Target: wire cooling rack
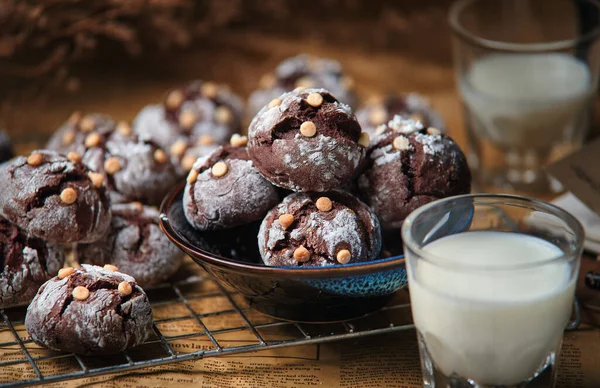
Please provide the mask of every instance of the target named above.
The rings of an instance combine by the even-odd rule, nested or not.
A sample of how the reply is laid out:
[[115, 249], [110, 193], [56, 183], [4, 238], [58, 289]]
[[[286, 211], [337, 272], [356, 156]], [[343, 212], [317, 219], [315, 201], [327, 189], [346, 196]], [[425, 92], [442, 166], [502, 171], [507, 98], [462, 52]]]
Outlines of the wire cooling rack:
[[193, 273], [193, 276], [156, 287], [147, 291], [154, 313], [154, 335], [143, 344], [113, 357], [83, 357], [68, 353], [55, 352], [38, 346], [29, 337], [24, 326], [25, 308], [0, 310], [0, 386], [5, 387], [29, 386], [115, 373], [179, 362], [233, 354], [309, 344], [313, 344], [405, 330], [413, 328], [407, 291], [399, 291], [388, 306], [371, 315], [347, 322], [326, 324], [305, 324], [281, 321], [262, 314], [250, 308], [240, 294], [224, 288], [191, 262], [186, 265], [181, 273]]

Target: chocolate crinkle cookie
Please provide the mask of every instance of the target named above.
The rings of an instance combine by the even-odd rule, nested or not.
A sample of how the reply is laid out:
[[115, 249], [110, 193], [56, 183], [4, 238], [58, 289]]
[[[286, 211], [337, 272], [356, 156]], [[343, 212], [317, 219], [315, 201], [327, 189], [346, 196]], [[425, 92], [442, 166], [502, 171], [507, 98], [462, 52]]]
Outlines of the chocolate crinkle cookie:
[[26, 329], [35, 343], [57, 351], [72, 352], [76, 354], [90, 356], [111, 355], [140, 344], [149, 338], [152, 332], [152, 310], [147, 296], [132, 277], [118, 272], [111, 266], [102, 267], [83, 265], [81, 269], [65, 268], [60, 270], [57, 277], [51, 279], [42, 286], [29, 306], [25, 320]]
[[339, 190], [326, 193], [295, 193], [285, 198], [283, 202], [271, 210], [262, 222], [258, 236], [259, 250], [265, 264], [272, 266], [322, 266], [363, 262], [376, 259], [381, 247], [381, 232], [379, 222], [375, 215], [366, 205], [350, 194]]
[[0, 131], [0, 163], [7, 161], [14, 157], [14, 153], [11, 141], [7, 133], [1, 130]]
[[82, 154], [87, 150], [86, 144], [102, 145], [113, 132], [117, 131], [126, 135], [130, 135], [132, 131], [129, 125], [125, 122], [116, 122], [108, 115], [96, 113], [83, 115], [79, 112], [74, 112], [68, 120], [57, 130], [53, 134], [46, 145], [46, 148], [52, 150], [65, 154], [69, 152], [75, 152]]
[[356, 110], [356, 116], [363, 130], [373, 137], [383, 131], [386, 126], [384, 125], [396, 115], [400, 115], [407, 119], [412, 119], [416, 121], [420, 121], [425, 127], [433, 127], [445, 132], [445, 124], [439, 113], [432, 109], [428, 99], [416, 93], [411, 93], [406, 95], [390, 95], [383, 97], [373, 97], [362, 106]]
[[325, 89], [303, 89], [287, 93], [273, 100], [256, 115], [249, 126], [249, 136], [248, 151], [258, 170], [270, 181], [277, 186], [295, 191], [326, 191], [338, 188], [355, 177], [364, 155], [365, 147], [368, 143], [368, 135], [361, 133], [361, 129], [350, 107], [340, 102]]
[[89, 242], [97, 240], [106, 233], [110, 225], [111, 216], [109, 195], [102, 179], [95, 173], [91, 171], [77, 158], [70, 159], [53, 151], [42, 150], [34, 152], [27, 157], [22, 156], [0, 166], [0, 183], [2, 190], [0, 197], [0, 214], [29, 234], [56, 243]]
[[35, 295], [40, 286], [49, 279], [57, 274], [64, 262], [64, 250], [61, 245], [49, 243], [41, 239], [27, 235], [14, 224], [0, 216], [0, 308], [4, 308], [28, 304]]
[[148, 136], [163, 148], [168, 149], [176, 142], [183, 140], [187, 142], [203, 145], [210, 144], [225, 144], [232, 134], [240, 131], [243, 111], [243, 104], [240, 98], [229, 90], [227, 86], [214, 84], [213, 82], [193, 81], [182, 87], [169, 91], [162, 104], [148, 106], [142, 109], [133, 122], [133, 128], [136, 133]]
[[259, 220], [275, 205], [279, 202], [278, 193], [274, 186], [259, 173], [250, 159], [246, 146], [247, 138], [239, 136], [231, 138], [234, 145], [224, 145], [207, 157], [199, 159], [194, 165], [188, 176], [183, 198], [184, 213], [189, 223], [198, 230], [218, 230], [245, 224]]
[[266, 74], [260, 80], [259, 88], [250, 95], [248, 102], [250, 114], [254, 115], [265, 105], [282, 94], [298, 87], [309, 88], [323, 88], [332, 92], [341, 102], [354, 106], [356, 102], [356, 97], [353, 91], [353, 80], [343, 74], [340, 62], [330, 59], [314, 57], [306, 54], [301, 54], [287, 59], [278, 65], [274, 72]]
[[103, 238], [91, 244], [77, 244], [75, 248], [75, 257], [81, 263], [97, 265], [102, 265], [110, 264], [116, 266], [121, 272], [133, 276], [139, 285], [145, 287], [159, 283], [167, 279], [177, 271], [183, 262], [183, 254], [161, 231], [159, 225], [159, 213], [153, 208], [138, 203], [118, 204], [112, 206], [113, 218], [111, 228]]
[[452, 139], [435, 128], [426, 128], [418, 121], [395, 116], [373, 140], [367, 152], [367, 163], [366, 169], [359, 178], [358, 183], [361, 196], [372, 208], [377, 213], [383, 228], [390, 229], [400, 228], [405, 218], [415, 209], [431, 201], [451, 196], [470, 193], [471, 175], [464, 155], [459, 147]]

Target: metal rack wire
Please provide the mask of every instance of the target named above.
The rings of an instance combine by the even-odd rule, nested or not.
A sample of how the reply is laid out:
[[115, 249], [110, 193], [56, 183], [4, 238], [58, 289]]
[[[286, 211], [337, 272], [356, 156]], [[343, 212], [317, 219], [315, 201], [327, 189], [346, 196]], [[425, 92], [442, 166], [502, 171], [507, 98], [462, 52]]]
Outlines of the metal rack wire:
[[28, 337], [24, 326], [25, 308], [0, 310], [0, 386], [5, 387], [29, 386], [115, 373], [179, 362], [233, 354], [332, 341], [412, 329], [408, 293], [400, 290], [388, 306], [374, 314], [348, 322], [315, 325], [281, 321], [264, 315], [250, 308], [240, 295], [224, 288], [190, 262], [186, 270], [193, 271], [193, 276], [156, 287], [148, 291], [154, 314], [154, 335], [143, 344], [113, 357], [94, 358], [56, 352], [38, 346]]

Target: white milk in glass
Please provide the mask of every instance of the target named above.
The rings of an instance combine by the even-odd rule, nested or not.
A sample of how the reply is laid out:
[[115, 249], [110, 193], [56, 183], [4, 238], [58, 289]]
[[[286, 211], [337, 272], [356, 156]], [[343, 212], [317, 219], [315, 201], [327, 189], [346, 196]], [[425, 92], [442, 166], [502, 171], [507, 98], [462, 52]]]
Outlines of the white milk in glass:
[[[413, 316], [416, 327], [426, 344], [429, 353], [437, 368], [446, 376], [456, 375], [475, 380], [478, 384], [497, 385], [511, 385], [531, 378], [552, 352], [556, 351], [570, 316], [574, 294], [575, 278], [571, 276], [569, 264], [561, 260], [535, 266], [535, 264], [561, 255], [562, 251], [557, 247], [539, 238], [521, 234], [490, 231], [475, 231], [446, 236], [425, 246], [423, 250], [439, 259], [417, 260], [416, 268], [409, 267], [409, 284]], [[533, 265], [528, 268], [514, 269], [515, 265]], [[442, 259], [443, 266], [431, 264]]]

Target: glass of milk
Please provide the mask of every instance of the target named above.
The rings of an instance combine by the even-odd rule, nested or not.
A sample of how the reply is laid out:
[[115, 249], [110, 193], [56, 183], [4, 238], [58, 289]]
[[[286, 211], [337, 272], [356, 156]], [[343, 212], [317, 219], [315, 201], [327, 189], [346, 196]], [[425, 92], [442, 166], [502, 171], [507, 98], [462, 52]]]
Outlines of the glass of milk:
[[575, 218], [560, 208], [540, 201], [512, 195], [480, 194], [453, 197], [433, 202], [414, 211], [406, 220], [401, 230], [405, 249], [412, 312], [419, 343], [424, 385], [429, 388], [552, 387], [556, 370], [556, 362], [564, 330], [570, 319], [579, 267], [584, 233], [581, 225]]
[[462, 0], [453, 4], [449, 14], [449, 21], [453, 31], [453, 44], [458, 92], [463, 104], [468, 146], [467, 154], [476, 184], [481, 191], [548, 194], [562, 190], [558, 182], [552, 183], [542, 170], [544, 166], [564, 156], [582, 145], [590, 126], [592, 100], [597, 90], [600, 67], [600, 3], [594, 0]]

